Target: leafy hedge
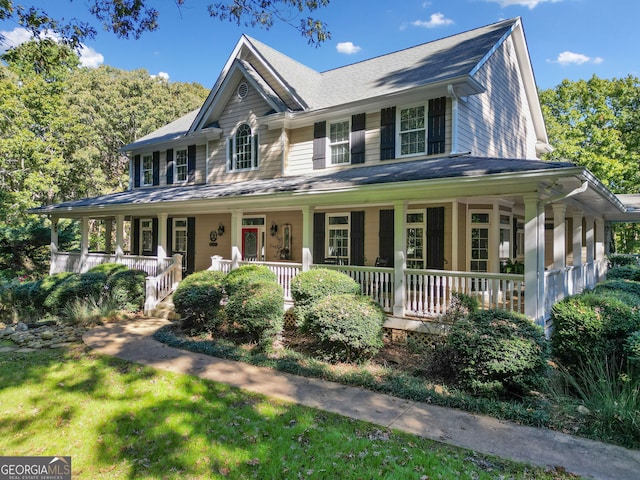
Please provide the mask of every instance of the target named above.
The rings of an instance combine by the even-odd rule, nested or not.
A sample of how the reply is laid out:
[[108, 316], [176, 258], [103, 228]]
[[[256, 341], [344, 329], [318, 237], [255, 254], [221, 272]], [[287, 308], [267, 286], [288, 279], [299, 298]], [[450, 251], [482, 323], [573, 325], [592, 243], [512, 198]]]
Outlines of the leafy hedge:
[[225, 307], [227, 321], [236, 329], [249, 334], [263, 346], [267, 347], [277, 333], [281, 331], [284, 325], [284, 292], [282, 287], [275, 281], [260, 280], [235, 291], [230, 297]]
[[295, 276], [291, 282], [291, 294], [295, 304], [294, 309], [299, 325], [304, 325], [308, 310], [323, 299], [331, 295], [350, 294], [360, 294], [360, 285], [347, 275], [337, 271], [323, 268], [319, 268], [301, 272]]
[[534, 324], [525, 316], [518, 313], [501, 310], [484, 310], [470, 313], [467, 317], [460, 319], [452, 326], [444, 344], [437, 349], [435, 355], [440, 357], [439, 365], [446, 366], [448, 371], [444, 372], [469, 392], [486, 396], [499, 396], [522, 395], [539, 386], [545, 374], [549, 350], [542, 328]]
[[223, 272], [205, 270], [193, 273], [181, 281], [173, 295], [173, 301], [176, 313], [180, 315], [183, 328], [191, 329], [195, 331], [212, 330], [220, 326], [222, 322], [222, 317], [220, 313], [223, 290], [222, 284], [225, 276]]
[[639, 282], [640, 280], [640, 266], [636, 265], [628, 265], [615, 267], [608, 270], [607, 275], [607, 279], [611, 280], [614, 279], [624, 279]]
[[264, 280], [272, 282], [276, 282], [277, 278], [274, 272], [270, 268], [265, 265], [258, 265], [250, 264], [248, 265], [244, 265], [230, 271], [225, 278], [223, 284], [225, 292], [230, 296], [234, 295], [237, 292], [247, 288], [248, 285]]
[[327, 295], [307, 310], [307, 320], [305, 326], [308, 331], [319, 343], [320, 350], [331, 359], [340, 360], [359, 360], [373, 356], [382, 348], [383, 325], [386, 317], [385, 313], [377, 303], [364, 296], [351, 294]]

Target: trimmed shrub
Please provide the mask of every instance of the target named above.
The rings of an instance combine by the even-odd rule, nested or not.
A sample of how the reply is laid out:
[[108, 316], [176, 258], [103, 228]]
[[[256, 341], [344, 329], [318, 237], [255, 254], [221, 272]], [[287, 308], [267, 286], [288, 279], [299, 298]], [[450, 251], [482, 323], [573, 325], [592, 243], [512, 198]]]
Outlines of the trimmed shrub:
[[117, 273], [129, 270], [129, 269], [126, 265], [110, 262], [112, 263], [104, 263], [96, 266], [90, 269], [87, 273], [102, 273], [110, 277]]
[[267, 346], [276, 334], [281, 331], [284, 325], [284, 292], [282, 287], [274, 281], [261, 280], [244, 286], [233, 293], [225, 307], [226, 317], [233, 327], [250, 335], [263, 346]]
[[175, 310], [181, 317], [182, 327], [196, 331], [212, 330], [220, 326], [222, 319], [220, 313], [220, 304], [223, 294], [222, 283], [225, 275], [221, 272], [205, 270], [205, 271], [196, 272], [186, 277], [178, 286], [173, 296], [173, 302], [175, 306]]
[[566, 368], [574, 368], [591, 358], [599, 355], [611, 359], [624, 357], [623, 345], [629, 335], [640, 328], [640, 311], [634, 294], [621, 291], [603, 290], [597, 292], [590, 291], [570, 297], [554, 305], [552, 312], [553, 329], [551, 339], [554, 354]]
[[640, 330], [639, 330], [632, 333], [626, 338], [624, 346], [624, 353], [627, 359], [629, 367], [634, 374], [635, 379], [640, 382]]
[[106, 285], [108, 277], [103, 273], [92, 273], [88, 272], [83, 274], [72, 274], [53, 287], [50, 293], [43, 302], [44, 305], [50, 312], [55, 314], [60, 312], [62, 308], [76, 299], [85, 299], [91, 297], [98, 299], [105, 293]]
[[226, 276], [223, 283], [224, 288], [227, 295], [232, 296], [237, 292], [245, 289], [248, 285], [265, 280], [266, 281], [277, 282], [277, 275], [269, 269], [269, 267], [262, 265], [248, 264], [250, 265], [244, 265], [230, 271]]
[[386, 316], [381, 307], [369, 298], [360, 295], [350, 294], [328, 295], [321, 299], [307, 311], [306, 329], [319, 343], [319, 349], [331, 359], [338, 360], [361, 360], [375, 355], [383, 346], [382, 337], [383, 333], [382, 329]]
[[612, 254], [608, 256], [608, 260], [609, 268], [619, 267], [632, 265], [635, 266], [640, 266], [640, 256], [633, 254]]
[[543, 379], [546, 371], [549, 348], [542, 329], [522, 314], [501, 310], [486, 310], [473, 313], [455, 323], [451, 328], [444, 345], [436, 354], [446, 356], [449, 361], [450, 376], [464, 388], [472, 393], [490, 397], [499, 396], [522, 395], [539, 386]]
[[608, 270], [607, 275], [607, 279], [611, 280], [616, 279], [623, 279], [635, 281], [637, 282], [640, 281], [640, 266], [636, 265], [626, 265], [612, 268]]
[[596, 285], [592, 292], [598, 293], [609, 292], [624, 292], [635, 295], [638, 299], [633, 302], [640, 305], [640, 282], [624, 279], [610, 279]]
[[118, 269], [112, 269], [106, 285], [106, 289], [112, 299], [116, 302], [118, 309], [132, 312], [136, 312], [142, 310], [144, 306], [145, 296], [145, 288], [147, 273], [141, 270], [125, 269], [124, 270]]
[[298, 320], [298, 325], [304, 325], [308, 310], [320, 301], [330, 295], [351, 294], [360, 294], [360, 285], [347, 275], [337, 271], [323, 268], [317, 268], [301, 272], [292, 279], [291, 284], [291, 294], [295, 304], [294, 311]]

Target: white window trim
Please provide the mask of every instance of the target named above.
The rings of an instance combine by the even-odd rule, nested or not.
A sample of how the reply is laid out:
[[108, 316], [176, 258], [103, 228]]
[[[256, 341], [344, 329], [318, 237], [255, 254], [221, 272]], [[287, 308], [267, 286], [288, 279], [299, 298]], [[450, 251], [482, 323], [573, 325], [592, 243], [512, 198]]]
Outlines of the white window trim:
[[[188, 154], [188, 148], [176, 148], [175, 153], [173, 165], [174, 171], [173, 180], [175, 184], [187, 183], [189, 178], [189, 171], [188, 167], [189, 163]], [[178, 152], [184, 152], [185, 156], [186, 164], [185, 162], [186, 170], [185, 180], [178, 180]]]
[[[428, 150], [428, 102], [400, 106], [396, 108], [396, 158], [408, 158], [412, 157], [425, 156]], [[415, 153], [407, 154], [404, 155], [401, 153], [402, 149], [401, 134], [403, 133], [401, 130], [401, 114], [402, 110], [413, 108], [417, 108], [419, 107], [424, 107], [424, 114], [425, 124], [424, 128], [425, 136], [425, 147], [424, 151]], [[415, 132], [419, 130], [411, 130]]]
[[[152, 154], [145, 154], [141, 156], [140, 167], [140, 186], [153, 186], [153, 156]], [[149, 183], [145, 182], [145, 172], [150, 170], [151, 174], [151, 180]], [[145, 169], [145, 159], [149, 159], [151, 167], [150, 169]]]
[[[405, 218], [412, 214], [422, 214], [423, 221], [419, 223], [405, 221], [405, 234], [411, 228], [422, 228], [422, 244], [423, 254], [422, 258], [413, 258], [409, 259], [408, 246], [409, 245], [405, 245], [406, 252], [407, 258], [407, 262], [412, 261], [421, 261], [423, 265], [422, 269], [424, 269], [426, 264], [426, 210], [422, 209], [415, 209], [411, 210], [407, 210]], [[406, 235], [406, 243], [408, 243], [408, 235]]]
[[[471, 209], [468, 211], [467, 226], [468, 224], [467, 233], [467, 251], [468, 263], [467, 268], [471, 273], [471, 262], [475, 260], [472, 257], [472, 229], [475, 227], [487, 228], [488, 232], [488, 249], [487, 268], [486, 273], [493, 272], [493, 267], [496, 263], [497, 260], [494, 255], [495, 249], [490, 247], [493, 245], [493, 233], [494, 211], [491, 209]], [[473, 214], [488, 214], [488, 223], [476, 223], [472, 222]]]
[[[259, 169], [259, 164], [260, 154], [259, 156], [260, 139], [259, 130], [252, 127], [250, 122], [239, 122], [234, 129], [231, 135], [227, 137], [226, 148], [226, 173], [251, 171]], [[252, 156], [251, 161], [251, 167], [239, 169], [235, 168], [236, 158], [236, 135], [239, 128], [243, 125], [248, 125], [251, 131], [251, 152]], [[256, 144], [256, 138], [258, 148], [255, 148]], [[230, 157], [230, 150], [233, 152]]]
[[[349, 212], [343, 212], [339, 213], [327, 213], [326, 216], [325, 241], [325, 258], [346, 258], [351, 261], [350, 257], [351, 253], [350, 249], [351, 237], [351, 216]], [[347, 230], [347, 256], [338, 256], [334, 254], [331, 254], [329, 242], [330, 236], [330, 230]], [[334, 226], [330, 225], [330, 217], [347, 217], [348, 221], [347, 224], [342, 224]]]
[[[326, 150], [328, 159], [327, 166], [337, 166], [350, 165], [352, 160], [351, 157], [351, 142], [352, 144], [351, 131], [352, 127], [351, 123], [351, 119], [346, 118], [327, 122], [327, 132], [326, 139], [327, 145]], [[348, 135], [348, 140], [336, 143], [331, 143], [331, 126], [340, 123], [347, 123]], [[347, 153], [349, 161], [340, 163], [333, 163], [332, 147], [335, 145], [341, 145], [347, 143]]]

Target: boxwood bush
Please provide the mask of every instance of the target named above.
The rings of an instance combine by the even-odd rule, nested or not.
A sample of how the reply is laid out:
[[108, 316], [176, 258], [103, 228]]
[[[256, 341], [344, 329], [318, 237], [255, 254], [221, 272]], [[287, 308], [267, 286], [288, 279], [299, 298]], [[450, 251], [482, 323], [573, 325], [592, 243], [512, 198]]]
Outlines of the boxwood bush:
[[447, 367], [449, 376], [471, 393], [484, 396], [499, 397], [527, 394], [531, 390], [540, 386], [546, 372], [549, 348], [542, 329], [522, 314], [501, 310], [485, 310], [471, 313], [466, 318], [460, 319], [452, 326], [443, 346], [437, 350], [436, 355], [448, 358]]
[[230, 271], [225, 278], [223, 284], [225, 292], [230, 296], [241, 290], [245, 289], [249, 285], [264, 280], [274, 282], [278, 281], [276, 275], [266, 265], [260, 265], [251, 264], [247, 265], [244, 265]]
[[284, 325], [284, 290], [277, 282], [263, 279], [251, 284], [247, 284], [241, 289], [236, 290], [230, 297], [225, 307], [226, 318], [232, 328], [248, 334], [264, 347], [269, 347], [275, 335], [281, 331]]
[[113, 269], [107, 280], [106, 287], [106, 292], [116, 303], [118, 309], [132, 312], [136, 312], [142, 310], [144, 306], [145, 296], [145, 287], [147, 274], [143, 271], [124, 268], [124, 270], [120, 269]]
[[55, 285], [45, 299], [43, 303], [45, 308], [53, 314], [57, 314], [67, 305], [76, 299], [85, 299], [92, 298], [97, 299], [104, 295], [106, 288], [108, 277], [105, 273], [97, 272], [88, 272], [81, 274], [72, 274], [68, 276], [63, 280]]
[[629, 336], [640, 328], [640, 311], [636, 295], [622, 291], [603, 289], [597, 292], [589, 291], [568, 298], [554, 305], [552, 312], [553, 328], [551, 338], [553, 353], [565, 367], [572, 369], [586, 362], [595, 355], [620, 360], [625, 358], [624, 344]]
[[385, 313], [377, 303], [367, 297], [350, 293], [346, 294], [330, 295], [321, 299], [308, 309], [305, 328], [318, 342], [318, 348], [328, 358], [333, 360], [356, 361], [371, 357], [377, 353], [383, 346], [382, 336], [383, 332], [382, 328], [386, 317]]
[[607, 271], [607, 279], [611, 280], [616, 279], [623, 279], [635, 281], [637, 282], [640, 281], [640, 266], [636, 265], [625, 265], [612, 268]]
[[180, 282], [173, 296], [173, 301], [176, 313], [180, 314], [182, 327], [197, 332], [215, 329], [221, 325], [222, 319], [220, 312], [221, 307], [220, 302], [223, 296], [223, 289], [222, 284], [225, 276], [223, 272], [205, 270], [193, 273]]
[[294, 311], [299, 326], [304, 324], [308, 310], [320, 301], [330, 295], [351, 294], [360, 294], [360, 285], [347, 275], [334, 270], [322, 268], [318, 268], [299, 273], [291, 282], [291, 294], [294, 301]]

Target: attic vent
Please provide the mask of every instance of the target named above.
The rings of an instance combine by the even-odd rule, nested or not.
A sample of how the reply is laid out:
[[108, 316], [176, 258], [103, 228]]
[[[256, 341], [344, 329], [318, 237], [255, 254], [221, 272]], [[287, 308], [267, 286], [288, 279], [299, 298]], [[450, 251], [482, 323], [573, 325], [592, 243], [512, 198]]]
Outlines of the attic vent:
[[239, 85], [237, 90], [237, 94], [240, 99], [242, 99], [246, 97], [248, 93], [248, 85], [244, 82]]

